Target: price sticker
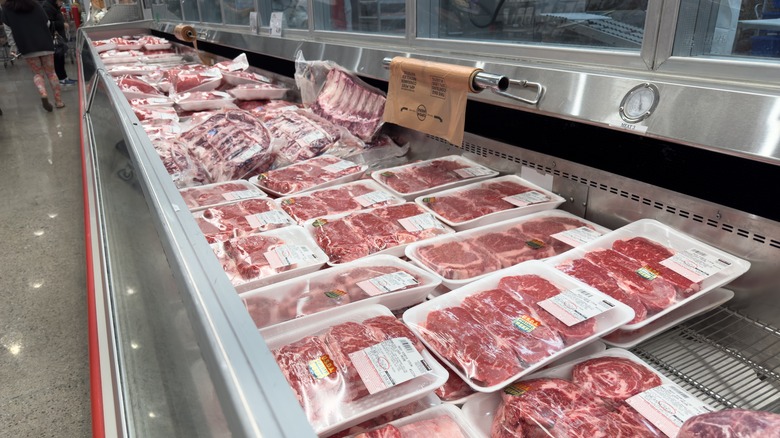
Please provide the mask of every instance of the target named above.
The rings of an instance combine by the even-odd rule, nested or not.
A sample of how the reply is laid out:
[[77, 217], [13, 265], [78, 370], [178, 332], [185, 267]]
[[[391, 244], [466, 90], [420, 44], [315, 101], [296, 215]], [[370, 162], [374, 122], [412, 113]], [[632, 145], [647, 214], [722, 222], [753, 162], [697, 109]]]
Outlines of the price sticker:
[[668, 436], [675, 437], [683, 423], [692, 416], [713, 411], [711, 407], [696, 398], [675, 384], [669, 383], [647, 390], [627, 399], [627, 403]]
[[698, 249], [687, 249], [689, 250], [679, 252], [670, 258], [662, 261], [660, 263], [694, 282], [700, 282], [707, 278], [716, 274], [732, 265], [732, 263], [717, 256]]
[[408, 231], [413, 232], [436, 228], [441, 229], [445, 229], [444, 225], [439, 221], [430, 213], [425, 213], [419, 215], [400, 219], [398, 222]]
[[373, 297], [374, 296], [399, 290], [418, 285], [419, 283], [415, 277], [408, 273], [403, 271], [396, 272], [387, 274], [357, 283], [357, 286]]
[[504, 200], [514, 205], [521, 207], [534, 204], [546, 202], [551, 200], [551, 198], [545, 194], [534, 190], [502, 198]]
[[382, 191], [374, 191], [352, 198], [357, 202], [364, 207], [368, 207], [375, 204], [387, 202], [396, 198], [388, 192]]
[[539, 302], [539, 306], [546, 310], [569, 327], [614, 308], [616, 304], [612, 300], [606, 299], [584, 288], [575, 288], [564, 291], [555, 296]]
[[317, 257], [308, 247], [301, 245], [282, 245], [263, 254], [273, 269], [277, 269], [306, 262], [316, 261]]
[[402, 337], [388, 340], [362, 350], [352, 353], [349, 357], [370, 394], [374, 394], [432, 371], [432, 369], [408, 338]]
[[481, 166], [476, 167], [471, 167], [467, 168], [457, 169], [454, 172], [464, 179], [477, 177], [482, 176], [490, 175], [494, 173], [491, 169]]
[[263, 229], [269, 225], [293, 224], [295, 222], [284, 211], [278, 210], [271, 210], [271, 211], [250, 215], [245, 217], [250, 226], [257, 229]]
[[602, 234], [595, 230], [586, 226], [553, 234], [550, 236], [573, 247], [577, 247], [581, 245], [592, 241], [601, 236]]

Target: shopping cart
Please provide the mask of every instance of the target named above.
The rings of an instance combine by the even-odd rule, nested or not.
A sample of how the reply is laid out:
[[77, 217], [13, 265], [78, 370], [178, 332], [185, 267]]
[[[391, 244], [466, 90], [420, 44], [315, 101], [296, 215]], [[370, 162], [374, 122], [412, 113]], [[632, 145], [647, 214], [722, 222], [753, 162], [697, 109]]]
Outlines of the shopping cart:
[[9, 63], [12, 65], [16, 57], [11, 56], [10, 47], [5, 29], [5, 28], [0, 22], [0, 60], [1, 58], [6, 69]]

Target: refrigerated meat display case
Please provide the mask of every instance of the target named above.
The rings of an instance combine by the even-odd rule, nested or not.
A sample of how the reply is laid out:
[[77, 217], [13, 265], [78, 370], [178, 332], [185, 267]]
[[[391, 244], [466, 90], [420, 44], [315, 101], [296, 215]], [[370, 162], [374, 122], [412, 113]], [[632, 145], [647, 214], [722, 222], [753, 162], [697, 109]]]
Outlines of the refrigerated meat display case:
[[[514, 80], [506, 92], [525, 100], [485, 91], [469, 99], [464, 142], [456, 146], [443, 139], [394, 126], [394, 133], [412, 144], [405, 161], [460, 154], [502, 173], [520, 175], [565, 198], [562, 209], [612, 230], [640, 219], [654, 219], [751, 263], [750, 271], [727, 285], [734, 298], [696, 317], [674, 324], [630, 347], [632, 352], [706, 403], [718, 408], [736, 407], [780, 412], [780, 337], [775, 274], [780, 246], [780, 214], [775, 206], [778, 193], [778, 98], [775, 87], [697, 78], [678, 72], [602, 69], [580, 65], [458, 53], [453, 58], [438, 52], [436, 41], [418, 46], [370, 38], [357, 45], [324, 36], [275, 38], [225, 26], [204, 25], [198, 30], [199, 49], [217, 57], [231, 58], [243, 51], [253, 65], [276, 79], [293, 84], [295, 53], [312, 60], [331, 60], [354, 71], [371, 84], [386, 90], [388, 75], [382, 60], [399, 55], [477, 67]], [[108, 73], [91, 42], [123, 35], [150, 34], [176, 41], [173, 21], [145, 21], [80, 29], [78, 51], [90, 320], [90, 353], [93, 418], [95, 436], [316, 436], [276, 362], [193, 218], [128, 103]], [[584, 17], [551, 12], [546, 17], [566, 22]], [[523, 82], [542, 84], [537, 103]], [[190, 43], [176, 42], [179, 51], [194, 55]], [[577, 31], [593, 34], [594, 22]]]

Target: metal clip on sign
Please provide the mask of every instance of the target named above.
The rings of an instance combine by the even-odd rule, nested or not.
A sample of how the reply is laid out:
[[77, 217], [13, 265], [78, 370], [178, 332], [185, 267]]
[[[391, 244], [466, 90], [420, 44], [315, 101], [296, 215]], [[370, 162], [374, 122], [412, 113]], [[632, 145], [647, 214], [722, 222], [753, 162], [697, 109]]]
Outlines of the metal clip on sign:
[[[500, 96], [532, 105], [538, 105], [543, 95], [544, 87], [539, 83], [525, 80], [509, 79], [506, 76], [480, 71], [474, 76], [472, 87], [479, 92], [485, 89], [489, 89]], [[532, 99], [524, 98], [510, 93], [507, 91], [512, 84], [524, 88], [532, 88], [536, 90], [536, 96]], [[382, 60], [384, 68], [389, 68], [392, 58], [387, 57]]]

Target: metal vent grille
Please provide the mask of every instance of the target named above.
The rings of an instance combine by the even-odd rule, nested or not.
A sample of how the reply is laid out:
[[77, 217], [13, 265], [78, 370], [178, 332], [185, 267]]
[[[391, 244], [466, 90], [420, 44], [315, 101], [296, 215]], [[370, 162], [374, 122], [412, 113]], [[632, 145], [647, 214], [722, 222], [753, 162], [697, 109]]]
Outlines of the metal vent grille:
[[633, 348], [632, 352], [659, 370], [702, 400], [717, 408], [732, 408], [753, 409], [780, 412], [780, 358], [773, 354], [780, 342], [780, 330], [725, 308], [719, 308], [682, 324]]
[[[740, 228], [713, 218], [706, 218], [700, 215], [660, 201], [649, 199], [639, 194], [628, 192], [624, 190], [582, 177], [575, 174], [539, 164], [507, 153], [493, 150], [489, 148], [465, 141], [460, 149], [473, 154], [487, 158], [496, 157], [541, 171], [585, 185], [591, 188], [596, 189], [640, 203], [647, 206], [651, 206], [667, 213], [724, 231], [735, 235], [780, 250], [780, 240], [771, 239], [751, 231]], [[445, 140], [437, 137], [429, 137], [434, 140], [446, 143], [447, 145], [455, 146]]]

